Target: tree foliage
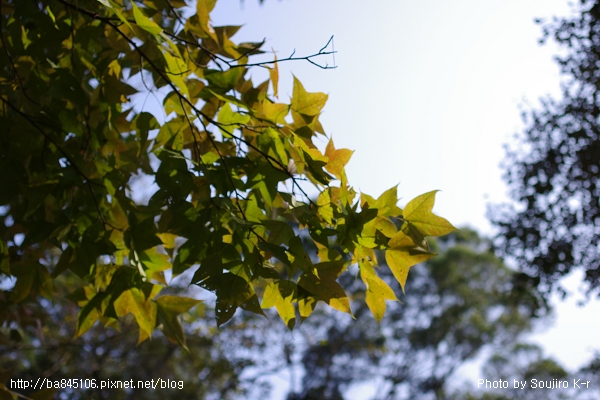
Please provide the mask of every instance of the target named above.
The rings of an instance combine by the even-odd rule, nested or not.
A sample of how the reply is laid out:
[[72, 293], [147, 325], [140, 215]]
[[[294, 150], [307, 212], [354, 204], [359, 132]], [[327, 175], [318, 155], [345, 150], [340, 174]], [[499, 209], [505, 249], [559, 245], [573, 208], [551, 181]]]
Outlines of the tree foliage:
[[[0, 169], [0, 245], [2, 282], [15, 284], [10, 290], [0, 291], [2, 340], [9, 340], [8, 329], [37, 324], [49, 302], [55, 301], [57, 278], [69, 275], [72, 292], [66, 296], [80, 307], [74, 336], [80, 337], [97, 323], [117, 328], [123, 317], [131, 313], [139, 328], [138, 344], [150, 338], [157, 326], [172, 342], [187, 346], [179, 315], [199, 304], [196, 299], [166, 291], [171, 277], [184, 276], [191, 283], [216, 294], [216, 324], [223, 325], [239, 308], [263, 315], [263, 309], [274, 307], [289, 329], [310, 315], [318, 302], [352, 315], [348, 296], [336, 279], [352, 265], [359, 265], [362, 280], [367, 288], [366, 303], [378, 321], [384, 316], [387, 300], [396, 300], [396, 295], [381, 278], [374, 250], [385, 250], [387, 264], [403, 289], [410, 267], [433, 256], [425, 238], [447, 234], [455, 229], [450, 223], [432, 213], [435, 192], [425, 193], [399, 209], [396, 186], [377, 198], [355, 192], [349, 184], [344, 169], [353, 152], [337, 148], [330, 138], [324, 150], [317, 147], [314, 139], [325, 134], [319, 119], [328, 95], [307, 91], [296, 77], [289, 103], [278, 96], [278, 59], [254, 61], [264, 43], [235, 43], [230, 39], [240, 27], [212, 27], [209, 16], [216, 0], [199, 0], [191, 7], [181, 0], [53, 0], [26, 1], [0, 0]], [[130, 97], [139, 92], [160, 97], [163, 117], [136, 108]], [[141, 176], [152, 176], [158, 188], [146, 202], [134, 202], [134, 182]], [[248, 77], [253, 68], [268, 69], [269, 79], [257, 84]], [[314, 55], [287, 59], [303, 59], [318, 65], [314, 58], [332, 53], [325, 47]]]
[[[46, 313], [42, 327], [29, 325], [22, 327], [14, 326], [10, 331], [10, 341], [0, 342], [0, 382], [21, 398], [75, 400], [84, 399], [226, 399], [263, 397], [268, 389], [265, 382], [259, 381], [245, 373], [253, 369], [264, 371], [263, 360], [255, 356], [268, 349], [268, 342], [276, 339], [270, 331], [281, 333], [283, 327], [274, 321], [266, 325], [263, 318], [250, 313], [229, 323], [227, 329], [219, 331], [214, 324], [214, 308], [207, 302], [182, 315], [186, 334], [186, 349], [170, 341], [161, 333], [154, 334], [152, 339], [137, 345], [137, 323], [132, 315], [122, 318], [118, 330], [105, 328], [98, 323], [80, 337], [74, 339], [78, 310], [75, 304], [64, 298], [73, 285], [67, 279], [75, 279], [64, 275], [55, 281], [56, 299], [51, 306], [45, 308]], [[157, 382], [158, 378], [176, 383], [177, 388], [153, 390], [149, 389], [125, 390], [121, 388], [101, 387], [100, 382], [131, 381]], [[14, 388], [14, 380], [23, 379], [32, 382], [45, 378], [63, 384], [61, 388], [46, 389], [45, 394], [32, 386]], [[169, 293], [174, 294], [184, 291], [170, 286]], [[14, 397], [3, 397], [6, 393], [0, 390], [0, 400]], [[253, 352], [244, 352], [249, 346]], [[8, 382], [13, 378], [13, 386]]]
[[576, 268], [585, 269], [585, 279], [591, 291], [599, 292], [600, 284], [600, 102], [598, 87], [600, 79], [600, 2], [581, 0], [576, 16], [556, 19], [544, 25], [544, 40], [552, 38], [565, 49], [565, 54], [556, 58], [564, 76], [562, 99], [544, 99], [539, 110], [533, 110], [525, 115], [526, 127], [519, 148], [508, 150], [505, 165], [505, 179], [510, 186], [512, 199], [519, 203], [518, 207], [496, 208], [491, 216], [499, 231], [499, 248], [503, 254], [515, 258], [522, 268], [521, 283], [530, 283], [545, 291], [551, 291], [558, 279]]
[[[76, 306], [65, 300], [56, 302], [49, 315], [43, 337], [32, 327], [17, 332], [21, 339], [11, 345], [0, 346], [0, 364], [12, 366], [17, 377], [32, 379], [42, 376], [58, 379], [74, 377], [105, 379], [150, 379], [159, 377], [183, 382], [183, 390], [148, 392], [106, 388], [102, 390], [84, 391], [73, 388], [60, 389], [59, 396], [71, 399], [88, 398], [91, 394], [99, 398], [152, 398], [156, 395], [166, 398], [259, 398], [268, 385], [285, 377], [287, 371], [291, 381], [288, 399], [353, 398], [352, 385], [368, 384], [378, 388], [375, 398], [448, 398], [457, 386], [456, 369], [484, 353], [497, 350], [507, 363], [514, 362], [512, 355], [503, 350], [511, 347], [532, 325], [531, 316], [536, 307], [536, 291], [517, 294], [511, 290], [510, 282], [514, 273], [490, 250], [491, 242], [466, 227], [431, 244], [443, 253], [411, 273], [407, 282], [407, 293], [400, 302], [390, 303], [381, 325], [373, 318], [363, 318], [370, 312], [364, 298], [369, 294], [361, 280], [347, 273], [340, 278], [340, 284], [345, 287], [357, 321], [322, 304], [292, 335], [286, 334], [287, 328], [274, 318], [267, 322], [252, 313], [237, 314], [228, 324], [228, 328], [218, 332], [208, 318], [215, 311], [208, 301], [184, 316], [186, 321], [195, 320], [193, 324], [185, 324], [189, 353], [177, 346], [168, 344], [161, 333], [136, 347], [131, 333], [135, 324], [133, 316], [124, 319], [120, 333], [97, 325], [80, 338], [72, 340], [73, 327], [69, 322], [76, 318]], [[381, 279], [394, 289], [400, 288], [389, 268], [382, 268]], [[64, 274], [59, 281], [61, 292], [68, 288]], [[276, 314], [275, 309], [265, 313]]]

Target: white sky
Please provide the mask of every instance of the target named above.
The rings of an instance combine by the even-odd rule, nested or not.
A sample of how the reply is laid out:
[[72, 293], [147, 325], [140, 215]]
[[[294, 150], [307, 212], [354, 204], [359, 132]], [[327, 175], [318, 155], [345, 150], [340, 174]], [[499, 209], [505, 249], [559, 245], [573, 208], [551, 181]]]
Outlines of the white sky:
[[[532, 21], [536, 17], [570, 14], [567, 0], [412, 0], [363, 1], [347, 0], [268, 0], [260, 7], [257, 0], [219, 0], [213, 15], [213, 25], [245, 25], [233, 39], [238, 42], [267, 40], [267, 48], [275, 48], [279, 58], [286, 58], [295, 48], [297, 56], [315, 53], [334, 35], [336, 70], [321, 70], [305, 62], [280, 63], [280, 97], [286, 102], [291, 94], [293, 72], [308, 90], [329, 93], [329, 99], [321, 120], [327, 133], [333, 136], [336, 146], [356, 150], [347, 170], [350, 182], [358, 189], [374, 196], [399, 183], [401, 204], [422, 193], [440, 188], [435, 211], [459, 227], [468, 224], [486, 233], [493, 232], [485, 217], [486, 202], [498, 203], [505, 200], [506, 187], [502, 180], [499, 166], [504, 154], [502, 145], [513, 140], [512, 135], [522, 129], [519, 104], [537, 105], [539, 96], [559, 94], [559, 69], [551, 60], [557, 50], [553, 44], [540, 47], [537, 42], [542, 30]], [[590, 359], [599, 327], [600, 303], [595, 301], [585, 308], [577, 308], [573, 299], [567, 302], [557, 302], [557, 316], [553, 327], [532, 337], [568, 368], [574, 369]], [[463, 373], [477, 380], [477, 370], [468, 368]], [[334, 63], [331, 57], [323, 57], [323, 63]], [[569, 287], [576, 288], [578, 279]]]

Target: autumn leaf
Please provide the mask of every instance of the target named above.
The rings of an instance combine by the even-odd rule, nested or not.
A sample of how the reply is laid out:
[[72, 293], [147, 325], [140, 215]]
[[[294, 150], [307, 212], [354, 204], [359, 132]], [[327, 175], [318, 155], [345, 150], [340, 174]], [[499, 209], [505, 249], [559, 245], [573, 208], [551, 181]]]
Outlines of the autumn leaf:
[[319, 114], [323, 108], [328, 98], [327, 94], [321, 93], [310, 93], [306, 91], [300, 81], [295, 76], [294, 78], [293, 94], [291, 100], [291, 107], [295, 112], [309, 116], [314, 116]]
[[437, 191], [431, 191], [415, 198], [408, 203], [404, 209], [403, 217], [418, 229], [425, 236], [443, 236], [457, 229], [445, 219], [434, 214], [432, 212]]

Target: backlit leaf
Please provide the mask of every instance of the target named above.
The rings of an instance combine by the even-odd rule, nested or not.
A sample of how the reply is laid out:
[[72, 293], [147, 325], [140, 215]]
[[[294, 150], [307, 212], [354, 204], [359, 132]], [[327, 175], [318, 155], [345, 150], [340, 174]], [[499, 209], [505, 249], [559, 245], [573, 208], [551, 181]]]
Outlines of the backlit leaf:
[[353, 152], [353, 151], [346, 149], [335, 149], [334, 144], [331, 138], [326, 148], [325, 156], [329, 159], [326, 165], [326, 169], [340, 179], [343, 172], [345, 166], [349, 161]]
[[154, 35], [158, 35], [162, 32], [162, 28], [155, 22], [149, 18], [145, 16], [135, 3], [136, 2], [131, 2], [133, 10], [133, 14], [137, 25], [141, 28]]
[[262, 299], [261, 307], [266, 309], [275, 306], [279, 315], [286, 325], [291, 330], [295, 325], [295, 308], [293, 304], [296, 290], [293, 286], [280, 286], [282, 282], [271, 282], [266, 288]]
[[377, 275], [373, 266], [370, 261], [364, 259], [359, 262], [361, 278], [366, 286], [366, 302], [373, 315], [378, 322], [380, 322], [385, 314], [386, 306], [385, 300], [392, 300], [397, 301], [397, 298], [392, 289]]
[[[277, 62], [273, 63], [273, 67], [269, 70], [271, 83], [273, 88], [273, 93], [274, 97], [278, 98], [278, 83], [279, 79], [278, 66]], [[274, 61], [278, 61], [277, 60], [277, 58], [275, 54], [274, 56]]]
[[156, 298], [157, 310], [157, 319], [161, 329], [167, 338], [173, 342], [187, 349], [184, 331], [179, 318], [178, 315], [187, 311], [191, 308], [198, 304], [200, 300], [184, 297], [167, 295]]
[[343, 269], [345, 264], [343, 263], [323, 263], [316, 266], [318, 276], [311, 274], [303, 274], [297, 284], [312, 294], [319, 300], [323, 301], [333, 308], [337, 310], [351, 314], [350, 303], [344, 290], [336, 280], [337, 274]]
[[[129, 313], [133, 314], [141, 330], [149, 338], [156, 325], [156, 303], [146, 298], [142, 291], [136, 288], [132, 288], [123, 292], [114, 302], [114, 306], [117, 316], [121, 317]], [[140, 337], [142, 337], [142, 333], [140, 333]]]
[[404, 209], [404, 219], [410, 221], [414, 226], [418, 228], [424, 236], [440, 236], [445, 235], [457, 229], [445, 219], [432, 213], [432, 209], [434, 205], [436, 191], [432, 191], [417, 197], [409, 202]]
[[312, 116], [319, 115], [328, 98], [328, 95], [321, 93], [310, 93], [306, 91], [300, 81], [294, 76], [294, 82], [293, 93], [291, 101], [291, 107], [296, 113]]
[[196, 5], [196, 10], [200, 23], [201, 28], [208, 34], [214, 34], [214, 29], [210, 26], [210, 22], [209, 15], [216, 3], [216, 0], [197, 0]]
[[435, 256], [435, 253], [420, 253], [412, 254], [410, 250], [402, 250], [390, 249], [386, 251], [385, 257], [387, 264], [396, 279], [400, 284], [404, 293], [404, 290], [410, 267], [427, 260]]

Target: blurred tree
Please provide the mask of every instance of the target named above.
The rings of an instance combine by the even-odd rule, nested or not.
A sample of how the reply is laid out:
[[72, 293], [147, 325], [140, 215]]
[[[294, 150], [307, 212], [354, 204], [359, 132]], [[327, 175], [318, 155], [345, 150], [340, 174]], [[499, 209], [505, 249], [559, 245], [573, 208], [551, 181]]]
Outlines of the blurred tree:
[[[591, 400], [599, 398], [600, 390], [598, 383], [600, 376], [600, 354], [596, 354], [594, 358], [586, 365], [572, 374], [567, 371], [553, 359], [544, 357], [542, 349], [537, 345], [518, 343], [511, 347], [509, 351], [494, 354], [487, 362], [484, 367], [482, 376], [486, 376], [491, 380], [502, 380], [508, 382], [508, 388], [498, 389], [487, 389], [483, 388], [468, 390], [457, 390], [451, 397], [455, 399], [478, 400], [536, 400], [541, 398], [551, 400]], [[580, 383], [589, 381], [591, 385], [584, 385]]]
[[562, 86], [562, 99], [544, 99], [539, 110], [533, 110], [523, 115], [527, 125], [518, 148], [508, 150], [504, 165], [506, 181], [510, 188], [510, 196], [518, 205], [491, 208], [490, 217], [499, 230], [498, 247], [501, 255], [516, 259], [522, 273], [517, 278], [517, 285], [530, 284], [547, 293], [556, 288], [563, 290], [556, 282], [575, 268], [582, 268], [590, 291], [600, 293], [600, 91], [600, 5], [599, 1], [581, 0], [573, 17], [557, 18], [543, 26], [543, 41], [552, 38], [566, 51], [556, 59], [564, 76]]

